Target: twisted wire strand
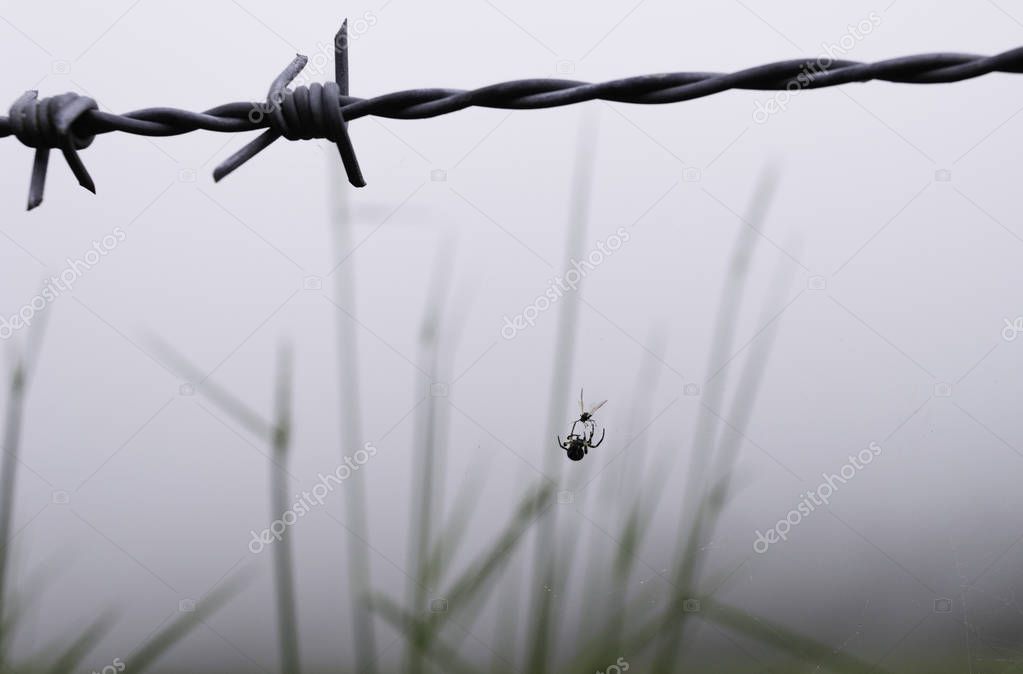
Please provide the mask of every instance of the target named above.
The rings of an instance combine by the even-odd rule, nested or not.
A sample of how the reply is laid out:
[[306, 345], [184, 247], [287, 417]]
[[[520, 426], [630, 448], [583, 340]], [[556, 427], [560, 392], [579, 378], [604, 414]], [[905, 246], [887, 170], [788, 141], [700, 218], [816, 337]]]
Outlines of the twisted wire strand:
[[[347, 21], [335, 38], [335, 82], [286, 88], [308, 62], [301, 54], [273, 81], [266, 102], [231, 102], [200, 112], [167, 107], [147, 108], [119, 115], [84, 106], [75, 100], [77, 95], [63, 94], [74, 109], [70, 124], [42, 129], [38, 137], [26, 138], [16, 114], [27, 115], [24, 95], [8, 117], [0, 117], [0, 138], [13, 135], [32, 147], [74, 148], [76, 141], [116, 131], [137, 135], [157, 137], [178, 135], [200, 130], [229, 133], [265, 130], [259, 137], [214, 169], [214, 178], [219, 181], [281, 137], [291, 140], [324, 138], [336, 143], [352, 185], [365, 186], [348, 133], [346, 123], [368, 116], [396, 119], [426, 119], [474, 107], [518, 110], [550, 108], [597, 100], [647, 105], [678, 103], [733, 90], [777, 91], [827, 88], [855, 82], [881, 81], [906, 84], [940, 84], [962, 81], [993, 73], [1023, 73], [1023, 47], [990, 56], [950, 53], [921, 54], [868, 63], [844, 60], [794, 59], [761, 65], [731, 73], [683, 72], [643, 75], [598, 83], [556, 79], [526, 79], [504, 82], [471, 90], [439, 88], [409, 89], [365, 99], [349, 95], [348, 86]], [[34, 168], [32, 208], [41, 201], [45, 162], [41, 171]], [[30, 101], [66, 120], [53, 99]], [[78, 160], [75, 172], [83, 184], [92, 182]]]

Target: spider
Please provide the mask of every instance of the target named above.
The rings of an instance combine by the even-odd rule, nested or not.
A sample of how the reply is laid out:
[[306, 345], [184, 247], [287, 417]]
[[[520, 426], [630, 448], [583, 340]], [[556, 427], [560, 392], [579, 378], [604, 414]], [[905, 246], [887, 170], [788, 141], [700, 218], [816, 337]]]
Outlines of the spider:
[[[602, 429], [600, 439], [594, 445], [593, 440], [596, 428], [593, 419], [594, 413], [607, 403], [607, 399], [594, 405], [587, 411], [583, 401], [583, 390], [581, 390], [579, 403], [580, 407], [580, 417], [573, 422], [570, 432], [564, 441], [557, 435], [559, 446], [566, 451], [569, 459], [573, 461], [580, 461], [588, 453], [588, 449], [598, 447], [603, 441], [606, 429]], [[580, 422], [583, 426], [582, 433], [577, 433], [576, 428]]]

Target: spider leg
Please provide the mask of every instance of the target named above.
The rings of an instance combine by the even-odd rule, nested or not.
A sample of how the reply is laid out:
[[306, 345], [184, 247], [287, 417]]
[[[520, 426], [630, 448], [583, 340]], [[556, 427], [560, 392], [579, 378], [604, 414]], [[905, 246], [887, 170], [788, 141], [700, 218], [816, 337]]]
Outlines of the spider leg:
[[569, 446], [564, 443], [561, 439], [560, 436], [556, 436], [558, 440], [559, 445], [562, 449], [567, 450], [569, 449]]
[[595, 444], [592, 443], [592, 435], [589, 440], [588, 443], [591, 448], [595, 448], [599, 446], [603, 442], [606, 430], [607, 429], [602, 429], [601, 439]]

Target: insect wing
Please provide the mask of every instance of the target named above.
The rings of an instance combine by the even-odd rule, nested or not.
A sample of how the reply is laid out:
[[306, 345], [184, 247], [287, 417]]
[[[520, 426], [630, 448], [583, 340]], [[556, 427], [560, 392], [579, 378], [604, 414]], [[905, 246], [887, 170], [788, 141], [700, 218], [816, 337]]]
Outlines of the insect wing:
[[605, 400], [601, 402], [594, 405], [590, 410], [590, 414], [592, 415], [598, 410], [604, 406], [608, 401], [609, 400]]
[[581, 389], [580, 392], [579, 406], [580, 410], [580, 414], [584, 414], [585, 413], [585, 409], [583, 401], [583, 389]]

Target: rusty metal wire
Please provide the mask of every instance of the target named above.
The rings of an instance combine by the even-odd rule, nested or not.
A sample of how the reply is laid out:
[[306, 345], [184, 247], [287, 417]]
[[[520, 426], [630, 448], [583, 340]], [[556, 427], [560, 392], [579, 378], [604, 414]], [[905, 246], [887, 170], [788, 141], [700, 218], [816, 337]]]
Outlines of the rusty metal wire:
[[681, 72], [645, 75], [598, 83], [553, 79], [528, 79], [504, 82], [472, 90], [426, 88], [401, 91], [366, 99], [348, 95], [348, 41], [346, 20], [335, 38], [335, 81], [287, 88], [309, 59], [299, 54], [272, 83], [265, 103], [234, 102], [200, 112], [164, 107], [142, 109], [120, 115], [99, 110], [95, 100], [72, 92], [39, 100], [36, 90], [24, 93], [11, 107], [9, 117], [0, 117], [0, 138], [13, 135], [25, 145], [36, 149], [28, 205], [30, 211], [42, 202], [49, 150], [60, 149], [80, 185], [95, 193], [95, 186], [78, 153], [101, 134], [117, 131], [144, 136], [173, 136], [200, 130], [232, 133], [264, 129], [263, 133], [214, 169], [213, 177], [218, 182], [281, 137], [291, 140], [326, 139], [336, 143], [350, 183], [358, 188], [366, 185], [347, 129], [348, 122], [370, 115], [394, 119], [422, 119], [453, 113], [472, 106], [512, 110], [541, 109], [596, 100], [649, 105], [684, 102], [734, 89], [767, 91], [816, 89], [872, 80], [912, 84], [936, 84], [956, 82], [996, 72], [1023, 73], [1023, 47], [992, 56], [950, 53], [936, 53], [901, 57], [873, 63], [826, 59], [795, 59], [766, 64], [731, 73]]

